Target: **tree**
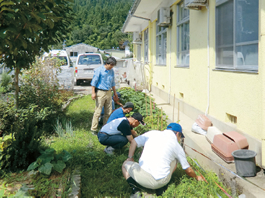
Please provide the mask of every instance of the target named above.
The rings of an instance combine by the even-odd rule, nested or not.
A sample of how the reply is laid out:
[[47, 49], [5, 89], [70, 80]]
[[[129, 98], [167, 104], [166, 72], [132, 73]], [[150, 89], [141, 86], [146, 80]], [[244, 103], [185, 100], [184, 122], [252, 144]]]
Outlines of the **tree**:
[[22, 67], [26, 69], [35, 61], [35, 57], [41, 55], [41, 49], [48, 51], [48, 47], [51, 45], [55, 45], [65, 39], [66, 35], [70, 30], [69, 27], [73, 18], [72, 5], [73, 0], [0, 0], [0, 63], [4, 63], [9, 68], [15, 70], [16, 103], [17, 108], [18, 106], [18, 93], [19, 89], [18, 84], [18, 75]]

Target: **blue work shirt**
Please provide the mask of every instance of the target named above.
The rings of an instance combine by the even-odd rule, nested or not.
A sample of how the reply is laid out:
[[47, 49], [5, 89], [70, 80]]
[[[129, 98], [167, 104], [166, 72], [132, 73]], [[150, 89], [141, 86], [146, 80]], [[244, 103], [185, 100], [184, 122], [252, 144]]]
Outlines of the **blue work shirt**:
[[110, 116], [107, 122], [108, 123], [115, 119], [125, 117], [125, 115], [121, 106], [120, 108], [116, 109]]
[[109, 90], [114, 86], [115, 86], [114, 72], [113, 69], [109, 70], [105, 69], [104, 65], [102, 65], [94, 70], [94, 74], [93, 78], [91, 82], [91, 86], [93, 86], [99, 89], [105, 90]]
[[[112, 110], [116, 109], [115, 108], [115, 105], [113, 97], [112, 99]], [[104, 115], [104, 107], [103, 105], [101, 115]]]

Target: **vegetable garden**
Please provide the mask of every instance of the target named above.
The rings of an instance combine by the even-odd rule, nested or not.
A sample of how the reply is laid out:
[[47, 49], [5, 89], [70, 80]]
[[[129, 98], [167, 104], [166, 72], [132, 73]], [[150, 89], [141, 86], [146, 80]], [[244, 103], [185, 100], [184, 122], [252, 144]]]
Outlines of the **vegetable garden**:
[[[31, 69], [25, 72], [20, 89], [20, 98], [19, 109], [15, 108], [13, 100], [0, 101], [0, 129], [3, 135], [1, 150], [1, 164], [0, 197], [68, 197], [72, 191], [72, 187], [75, 183], [72, 178], [73, 171], [80, 171], [81, 181], [81, 197], [130, 197], [130, 188], [122, 175], [121, 166], [128, 154], [129, 145], [118, 151], [113, 155], [107, 155], [103, 152], [104, 147], [98, 141], [97, 137], [90, 132], [90, 128], [95, 104], [90, 95], [85, 96], [72, 101], [66, 110], [62, 110], [62, 106], [69, 98], [76, 97], [73, 92], [59, 90], [55, 83], [50, 83], [42, 68], [41, 62], [37, 62]], [[226, 196], [214, 183], [216, 182], [228, 191], [213, 172], [204, 175], [208, 183], [200, 182], [188, 177], [179, 165], [171, 179], [169, 187], [162, 197], [209, 197]], [[119, 90], [122, 96], [122, 104], [129, 101], [134, 103], [136, 111], [143, 115], [146, 126], [138, 126], [135, 130], [140, 134], [153, 129], [164, 130], [167, 125], [167, 117], [163, 111], [156, 106], [153, 99], [141, 92], [137, 92], [130, 88], [124, 88]], [[141, 152], [140, 147], [136, 153], [135, 160], [139, 159]], [[200, 169], [193, 160], [188, 160], [195, 168]]]

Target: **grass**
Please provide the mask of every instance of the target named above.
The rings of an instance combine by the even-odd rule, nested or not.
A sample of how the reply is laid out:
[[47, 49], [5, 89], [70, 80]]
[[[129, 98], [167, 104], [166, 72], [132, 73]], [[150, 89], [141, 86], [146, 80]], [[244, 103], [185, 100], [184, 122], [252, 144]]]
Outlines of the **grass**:
[[[121, 167], [128, 154], [129, 144], [113, 156], [106, 155], [103, 150], [105, 147], [99, 143], [97, 137], [91, 134], [90, 129], [95, 103], [92, 101], [91, 96], [86, 96], [73, 102], [66, 110], [67, 119], [71, 121], [74, 128], [74, 136], [66, 139], [64, 138], [53, 138], [54, 143], [50, 146], [59, 151], [66, 150], [74, 156], [71, 165], [72, 169], [79, 167], [81, 172], [82, 184], [81, 193], [82, 197], [129, 197], [131, 190], [129, 186], [122, 175]], [[204, 174], [208, 182], [198, 182], [194, 179], [188, 177], [179, 165], [173, 175], [168, 190], [163, 195], [163, 197], [217, 197], [217, 193], [222, 196], [225, 194], [212, 182], [215, 181], [223, 187], [225, 188], [218, 180], [217, 176], [212, 173]], [[190, 158], [189, 161], [198, 170], [200, 169]], [[135, 157], [136, 162], [139, 158], [141, 149], [137, 150], [138, 156]]]
[[[33, 184], [35, 189], [30, 191], [33, 196], [38, 197], [54, 197], [61, 190], [61, 197], [67, 197], [70, 191], [69, 180], [70, 171], [78, 168], [81, 173], [81, 197], [87, 198], [92, 197], [129, 197], [131, 190], [129, 186], [123, 177], [121, 169], [122, 164], [127, 158], [129, 148], [129, 144], [113, 155], [106, 155], [103, 151], [105, 147], [99, 143], [97, 137], [93, 135], [90, 130], [95, 104], [90, 95], [88, 95], [72, 102], [66, 110], [66, 117], [59, 119], [66, 120], [70, 128], [74, 129], [73, 135], [68, 135], [61, 137], [57, 135], [45, 140], [45, 144], [55, 149], [57, 153], [66, 150], [71, 153], [73, 157], [63, 174], [55, 173], [48, 177], [37, 175], [29, 177], [27, 172], [20, 173], [17, 175], [8, 174], [0, 184], [7, 183], [14, 186], [17, 182], [21, 184], [24, 183]], [[162, 197], [218, 197], [218, 194], [225, 198], [225, 194], [213, 183], [215, 181], [229, 192], [218, 180], [217, 176], [213, 173], [208, 173], [207, 175], [203, 173], [208, 182], [198, 182], [194, 179], [188, 177], [179, 164], [177, 169], [172, 176], [169, 187]], [[138, 161], [141, 153], [141, 148], [136, 150], [135, 161]], [[189, 158], [189, 162], [199, 170], [199, 167]], [[61, 125], [67, 128], [66, 124]]]

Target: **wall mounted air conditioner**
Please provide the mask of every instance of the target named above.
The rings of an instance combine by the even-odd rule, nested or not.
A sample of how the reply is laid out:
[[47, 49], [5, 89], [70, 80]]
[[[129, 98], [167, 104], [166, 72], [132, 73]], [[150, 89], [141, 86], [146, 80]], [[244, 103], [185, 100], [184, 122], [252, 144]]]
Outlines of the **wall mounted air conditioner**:
[[159, 9], [157, 13], [158, 25], [159, 26], [166, 26], [166, 27], [171, 25], [170, 16], [170, 8], [168, 7], [163, 7]]
[[192, 9], [199, 10], [203, 7], [207, 6], [207, 0], [185, 0], [185, 7], [189, 9]]
[[141, 45], [142, 44], [142, 40], [139, 32], [133, 32], [133, 42], [131, 43]]

